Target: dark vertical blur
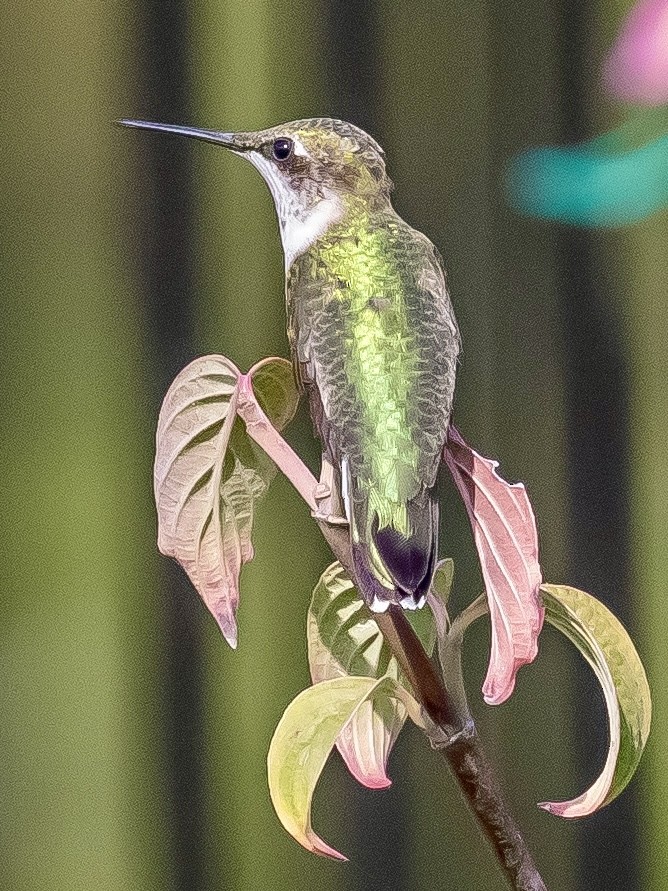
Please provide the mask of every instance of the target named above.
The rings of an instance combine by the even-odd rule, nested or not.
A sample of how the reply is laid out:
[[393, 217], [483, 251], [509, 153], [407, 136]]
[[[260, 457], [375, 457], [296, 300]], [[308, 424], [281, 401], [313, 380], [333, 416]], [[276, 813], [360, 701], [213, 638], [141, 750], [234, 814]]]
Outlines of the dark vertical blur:
[[7, 5], [0, 34], [2, 209], [0, 213], [0, 268], [3, 313], [0, 334], [3, 595], [0, 628], [0, 884], [9, 891], [139, 888], [154, 891], [172, 886], [167, 809], [163, 797], [160, 679], [163, 671], [158, 578], [150, 490], [153, 424], [148, 393], [152, 364], [143, 353], [148, 324], [127, 263], [126, 236], [130, 155], [112, 121], [131, 105], [130, 72], [135, 70], [132, 17], [122, 3], [64, 2]]
[[343, 0], [326, 0], [326, 40], [323, 46], [322, 62], [325, 74], [327, 114], [353, 122], [382, 140], [383, 117], [379, 102], [379, 86], [383, 61], [381, 54], [381, 36], [383, 27], [382, 4], [371, 0], [365, 3], [351, 4]]
[[[611, 278], [601, 274], [602, 248], [608, 239], [598, 231], [559, 225], [561, 317], [563, 327], [569, 496], [568, 546], [571, 554], [569, 582], [601, 598], [634, 634], [630, 579], [628, 371], [618, 306], [610, 294]], [[598, 24], [590, 8], [576, 0], [566, 0], [560, 12], [562, 140], [569, 145], [590, 139], [601, 117], [591, 106], [603, 98], [597, 84], [597, 49], [590, 36]], [[581, 824], [578, 840], [579, 889], [638, 888], [636, 787], [633, 783], [624, 796], [612, 806]], [[603, 742], [597, 734], [584, 732], [574, 737], [582, 785], [598, 767], [604, 756]], [[579, 673], [575, 695], [589, 706], [586, 720], [595, 728], [606, 720], [594, 678]]]
[[[193, 295], [196, 289], [195, 223], [197, 218], [191, 157], [176, 140], [129, 131], [123, 138], [132, 143], [139, 187], [134, 196], [135, 225], [142, 235], [132, 247], [142, 294], [146, 301], [148, 326], [146, 346], [150, 352], [152, 368], [151, 413], [154, 423], [166, 389], [181, 368], [198, 354], [193, 339]], [[164, 792], [170, 815], [170, 849], [177, 891], [200, 891], [203, 887], [205, 823], [203, 800], [204, 766], [202, 756], [203, 728], [201, 631], [204, 618], [202, 608], [182, 570], [173, 561], [163, 560], [160, 567], [161, 615], [164, 636], [163, 723]], [[187, 4], [179, 0], [148, 0], [142, 6], [138, 43], [135, 95], [127, 116], [166, 122], [189, 123], [193, 118], [189, 60], [193, 56]]]

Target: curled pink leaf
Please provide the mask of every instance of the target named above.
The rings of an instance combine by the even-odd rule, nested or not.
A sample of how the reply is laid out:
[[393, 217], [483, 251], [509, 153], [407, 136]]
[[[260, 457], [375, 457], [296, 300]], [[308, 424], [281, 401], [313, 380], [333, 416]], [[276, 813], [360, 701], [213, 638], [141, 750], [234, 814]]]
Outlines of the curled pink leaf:
[[623, 100], [648, 105], [660, 105], [668, 102], [668, 0], [640, 0], [631, 11], [625, 21], [605, 63], [603, 74], [604, 83], [610, 92]]
[[523, 483], [509, 484], [496, 473], [497, 462], [481, 457], [464, 441], [456, 429], [451, 425], [444, 453], [444, 458], [467, 510], [480, 560], [491, 615], [491, 652], [488, 670], [483, 687], [483, 695], [487, 703], [496, 705], [505, 701], [513, 691], [517, 672], [521, 666], [532, 662], [537, 654], [537, 643], [544, 619], [544, 611], [539, 598], [541, 572], [538, 560], [538, 540], [534, 514]]

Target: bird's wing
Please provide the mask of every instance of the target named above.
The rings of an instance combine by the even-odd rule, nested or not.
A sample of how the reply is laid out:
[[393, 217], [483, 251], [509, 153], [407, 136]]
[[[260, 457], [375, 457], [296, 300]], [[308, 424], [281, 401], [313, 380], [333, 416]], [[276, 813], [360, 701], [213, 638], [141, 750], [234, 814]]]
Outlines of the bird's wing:
[[328, 249], [316, 248], [293, 263], [288, 282], [289, 332], [293, 358], [301, 381], [310, 394], [313, 421], [332, 463], [340, 469], [357, 573], [368, 603], [384, 603], [390, 599], [419, 605], [429, 585], [437, 550], [437, 510], [432, 494], [452, 408], [459, 336], [445, 281], [442, 261], [430, 241], [393, 216], [366, 236], [344, 238]]
[[308, 391], [317, 391], [312, 400], [316, 429], [338, 463], [346, 457], [352, 477], [373, 490], [380, 500], [401, 504], [433, 485], [447, 431], [452, 404], [459, 337], [445, 281], [442, 261], [430, 241], [392, 214], [388, 225], [373, 232], [368, 245], [352, 238], [327, 252], [319, 249], [305, 254], [293, 264], [288, 283], [289, 337], [298, 378]]

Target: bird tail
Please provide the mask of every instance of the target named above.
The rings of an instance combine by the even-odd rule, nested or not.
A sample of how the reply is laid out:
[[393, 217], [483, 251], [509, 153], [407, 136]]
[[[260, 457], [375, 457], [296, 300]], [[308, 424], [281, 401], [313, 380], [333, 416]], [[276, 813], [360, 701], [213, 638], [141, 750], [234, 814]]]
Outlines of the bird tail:
[[383, 612], [392, 602], [408, 609], [422, 608], [429, 591], [437, 559], [438, 535], [438, 505], [430, 490], [425, 490], [405, 504], [405, 511], [401, 510], [405, 521], [395, 525], [391, 522], [381, 526], [381, 519], [378, 512], [370, 503], [369, 497], [351, 487], [350, 518], [353, 562], [363, 598], [372, 611]]

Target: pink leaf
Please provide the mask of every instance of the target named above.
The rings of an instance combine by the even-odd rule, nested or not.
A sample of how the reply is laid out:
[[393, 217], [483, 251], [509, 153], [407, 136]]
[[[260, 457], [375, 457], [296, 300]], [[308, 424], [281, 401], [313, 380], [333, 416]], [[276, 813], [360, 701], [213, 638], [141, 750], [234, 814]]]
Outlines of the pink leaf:
[[[324, 571], [314, 589], [307, 619], [307, 637], [309, 666], [313, 683], [354, 675], [378, 678], [385, 672], [397, 680], [399, 671], [396, 660], [390, 657], [388, 648], [373, 617], [369, 615], [346, 572], [336, 561]], [[390, 752], [406, 719], [406, 708], [398, 701], [380, 701], [367, 701], [362, 705], [337, 737], [336, 745], [352, 775], [367, 788], [380, 789], [392, 785], [386, 770]]]
[[623, 100], [650, 105], [659, 105], [668, 102], [668, 0], [640, 0], [629, 14], [605, 63], [603, 77], [608, 90]]
[[154, 470], [154, 487], [158, 518], [158, 545], [161, 553], [173, 557], [182, 565], [231, 646], [236, 648], [237, 632], [235, 617], [238, 600], [238, 577], [243, 557], [250, 559], [249, 539], [242, 552], [240, 531], [235, 522], [225, 521], [226, 505], [221, 493], [221, 479], [224, 460], [236, 415], [238, 369], [223, 356], [208, 356], [196, 360], [182, 370], [172, 384], [161, 407], [156, 438], [156, 456]]
[[[174, 557], [183, 567], [231, 646], [237, 646], [236, 612], [239, 599], [239, 578], [242, 566], [254, 557], [251, 538], [255, 502], [265, 492], [275, 468], [249, 439], [240, 414], [256, 411], [277, 440], [282, 441], [271, 422], [282, 428], [293, 415], [298, 399], [289, 362], [282, 359], [266, 359], [244, 376], [226, 357], [213, 355], [197, 359], [180, 372], [169, 389], [161, 408], [157, 430], [154, 487], [158, 518], [158, 547], [163, 554]], [[259, 399], [263, 402], [269, 417], [261, 409]], [[257, 382], [258, 398], [252, 388]]]
[[497, 462], [482, 457], [467, 445], [455, 428], [451, 425], [443, 456], [466, 506], [481, 564], [491, 616], [491, 652], [489, 666], [482, 693], [487, 704], [500, 704], [510, 696], [514, 688], [516, 675], [520, 667], [533, 661], [537, 654], [537, 641], [543, 622], [544, 610], [540, 602], [538, 590], [541, 583], [541, 572], [538, 560], [538, 542], [534, 515], [523, 483], [509, 484], [496, 473]]

